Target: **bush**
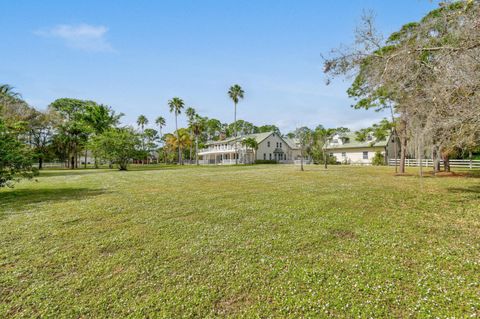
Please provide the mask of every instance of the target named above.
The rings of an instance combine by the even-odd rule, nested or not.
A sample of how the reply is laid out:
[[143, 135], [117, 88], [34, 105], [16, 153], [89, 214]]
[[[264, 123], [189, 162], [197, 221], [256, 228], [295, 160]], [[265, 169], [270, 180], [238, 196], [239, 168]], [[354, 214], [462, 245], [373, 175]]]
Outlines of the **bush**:
[[273, 160], [257, 160], [256, 159], [255, 164], [277, 164], [277, 161]]
[[39, 172], [32, 166], [33, 155], [28, 147], [17, 139], [17, 136], [9, 132], [1, 117], [0, 119], [0, 188], [7, 186], [9, 187], [13, 187], [13, 183], [18, 181], [22, 178], [31, 178]]
[[374, 156], [372, 160], [372, 165], [377, 166], [384, 166], [385, 164], [385, 158], [383, 154], [381, 152], [377, 151]]

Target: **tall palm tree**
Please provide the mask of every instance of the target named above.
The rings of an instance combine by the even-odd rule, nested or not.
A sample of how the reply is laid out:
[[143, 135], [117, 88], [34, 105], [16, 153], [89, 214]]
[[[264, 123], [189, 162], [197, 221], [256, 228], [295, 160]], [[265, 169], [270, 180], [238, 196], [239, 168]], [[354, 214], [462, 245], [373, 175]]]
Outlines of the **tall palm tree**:
[[[162, 136], [163, 138], [162, 130], [164, 126], [165, 128], [166, 122], [164, 117], [160, 116], [156, 118], [155, 123], [158, 126], [159, 130], [159, 140], [162, 141]], [[164, 155], [164, 160], [166, 164], [166, 158]], [[157, 162], [158, 164], [158, 161]]]
[[[237, 136], [237, 124], [236, 115], [237, 105], [239, 101], [239, 100], [244, 98], [244, 92], [240, 85], [236, 84], [232, 86], [231, 86], [228, 92], [228, 94], [231, 99], [234, 103], [234, 129], [235, 139]], [[235, 141], [235, 154], [236, 164], [238, 164], [238, 157], [237, 144]]]
[[[145, 151], [145, 143], [144, 128], [148, 123], [149, 122], [145, 115], [140, 115], [137, 119], [137, 126], [138, 124], [141, 128], [141, 135], [142, 147], [142, 151]], [[143, 163], [143, 158], [142, 160], [142, 165]]]
[[205, 130], [206, 123], [205, 125], [205, 119], [201, 117], [198, 115], [196, 115], [194, 120], [191, 126], [195, 139], [195, 147], [196, 163], [197, 167], [199, 165], [198, 154], [198, 139], [199, 135]]
[[[181, 110], [183, 109], [185, 105], [183, 100], [179, 97], [175, 97], [168, 101], [168, 105], [171, 113], [174, 112], [175, 116], [175, 124], [176, 128], [177, 140], [180, 140], [179, 132], [178, 127], [178, 115], [181, 114]], [[178, 164], [182, 164], [181, 148], [181, 144], [179, 142], [178, 149]]]
[[[190, 128], [190, 133], [193, 138], [193, 130], [192, 125], [194, 121], [196, 114], [196, 112], [194, 108], [192, 107], [188, 107], [185, 113], [187, 117], [189, 126]], [[192, 158], [192, 145], [190, 146], [189, 155], [189, 159], [191, 162]]]

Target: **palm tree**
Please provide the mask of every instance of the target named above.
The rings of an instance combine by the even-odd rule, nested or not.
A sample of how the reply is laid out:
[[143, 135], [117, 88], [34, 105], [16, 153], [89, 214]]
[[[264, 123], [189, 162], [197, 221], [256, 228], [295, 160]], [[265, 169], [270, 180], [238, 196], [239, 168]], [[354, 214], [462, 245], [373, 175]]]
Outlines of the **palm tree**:
[[167, 134], [165, 137], [166, 145], [167, 149], [172, 150], [179, 149], [190, 146], [192, 142], [188, 130], [184, 128], [179, 128], [181, 129], [177, 130], [175, 135], [171, 134]]
[[[231, 86], [228, 92], [229, 97], [231, 98], [234, 103], [234, 129], [235, 139], [237, 136], [237, 130], [236, 115], [237, 105], [239, 101], [239, 100], [244, 98], [244, 92], [242, 88], [237, 84]], [[235, 156], [236, 164], [238, 164], [238, 160], [237, 143], [235, 143]]]
[[[193, 130], [192, 125], [196, 115], [196, 112], [194, 108], [190, 107], [188, 108], [187, 108], [185, 113], [187, 117], [189, 126], [190, 126], [190, 132], [193, 137]], [[190, 162], [192, 159], [192, 146], [190, 146], [189, 156], [190, 158]]]
[[0, 110], [4, 107], [2, 106], [9, 104], [9, 102], [13, 102], [17, 101], [21, 99], [21, 95], [19, 93], [15, 92], [13, 87], [7, 84], [1, 84], [0, 87]]
[[323, 126], [319, 126], [315, 129], [314, 134], [314, 141], [318, 146], [322, 148], [322, 151], [324, 163], [324, 168], [327, 169], [328, 167], [328, 158], [327, 154], [326, 149], [328, 143], [332, 137], [338, 130], [339, 129], [328, 128], [324, 128]]
[[[184, 107], [184, 102], [181, 98], [177, 97], [175, 97], [168, 101], [168, 105], [171, 113], [174, 112], [175, 114], [175, 124], [176, 128], [177, 140], [180, 140], [179, 132], [178, 127], [178, 115], [181, 114], [181, 111]], [[179, 143], [178, 146], [178, 163], [182, 165], [181, 147], [181, 143]]]
[[194, 120], [191, 126], [195, 139], [195, 147], [196, 163], [197, 167], [199, 165], [198, 154], [198, 138], [200, 134], [204, 131], [206, 125], [205, 123], [205, 119], [197, 115], [196, 115]]
[[[164, 118], [161, 116], [160, 116], [155, 120], [155, 124], [159, 127], [159, 140], [162, 140], [162, 129], [166, 124], [165, 118]], [[166, 158], [164, 155], [164, 161], [166, 164]], [[158, 165], [158, 161], [157, 159], [157, 163]]]
[[243, 140], [242, 141], [242, 145], [246, 146], [247, 148], [251, 148], [253, 151], [253, 163], [255, 163], [256, 157], [256, 153], [258, 149], [259, 145], [256, 139], [254, 138], [247, 138]]
[[[137, 119], [137, 126], [138, 124], [141, 128], [141, 135], [142, 147], [142, 151], [145, 151], [145, 142], [144, 129], [145, 125], [147, 125], [149, 121], [148, 120], [145, 115], [140, 115]], [[142, 165], [144, 162], [142, 158], [142, 160]]]

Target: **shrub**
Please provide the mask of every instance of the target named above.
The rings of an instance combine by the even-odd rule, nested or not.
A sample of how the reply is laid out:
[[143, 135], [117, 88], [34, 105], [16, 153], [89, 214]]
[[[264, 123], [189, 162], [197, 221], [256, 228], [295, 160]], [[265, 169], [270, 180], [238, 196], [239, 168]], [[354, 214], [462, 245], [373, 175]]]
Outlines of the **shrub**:
[[18, 140], [17, 136], [8, 130], [2, 118], [0, 118], [0, 188], [7, 186], [9, 187], [13, 187], [13, 183], [18, 181], [22, 178], [31, 178], [37, 174], [37, 170], [32, 165], [32, 154], [29, 148]]
[[372, 160], [372, 165], [377, 166], [381, 166], [385, 165], [385, 158], [383, 154], [381, 152], [377, 151], [374, 156]]
[[256, 159], [255, 164], [277, 164], [277, 161], [273, 160], [257, 160]]

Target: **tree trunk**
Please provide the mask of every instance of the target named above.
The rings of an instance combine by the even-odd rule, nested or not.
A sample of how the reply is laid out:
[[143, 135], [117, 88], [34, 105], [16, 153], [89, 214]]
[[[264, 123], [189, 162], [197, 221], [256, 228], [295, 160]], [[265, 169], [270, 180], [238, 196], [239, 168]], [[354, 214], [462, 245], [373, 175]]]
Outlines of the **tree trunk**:
[[195, 136], [195, 157], [197, 167], [199, 165], [198, 152], [198, 136]]
[[328, 169], [327, 156], [325, 149], [323, 152], [324, 164], [324, 168], [327, 169]]
[[423, 162], [422, 164], [423, 158], [423, 149], [421, 145], [422, 142], [420, 142], [418, 148], [418, 156], [420, 161], [419, 166], [419, 173], [420, 177], [423, 177]]
[[433, 170], [434, 177], [440, 170], [439, 151], [439, 149], [438, 145], [434, 145], [432, 151]]
[[86, 170], [87, 166], [87, 156], [88, 152], [86, 148], [85, 150], [85, 156], [84, 160], [85, 159], [84, 167]]
[[451, 171], [449, 155], [445, 155], [443, 156], [444, 166], [444, 170], [445, 172], [449, 172]]
[[178, 164], [181, 165], [182, 165], [182, 161], [181, 148], [179, 136], [178, 125], [178, 112], [176, 109], [175, 114], [175, 119], [176, 131], [178, 147]]
[[70, 168], [73, 169], [75, 168], [75, 156], [73, 155], [72, 154], [71, 159]]
[[[398, 160], [397, 162], [398, 156], [398, 136], [396, 128], [393, 129], [394, 141], [394, 147], [395, 165], [395, 172], [397, 175], [398, 171]], [[388, 164], [388, 158], [387, 160], [387, 166]]]
[[43, 158], [41, 157], [40, 156], [38, 160], [39, 170], [42, 170], [43, 166]]
[[[236, 117], [237, 103], [234, 103], [234, 130], [235, 138], [237, 138], [237, 126]], [[238, 154], [237, 145], [237, 141], [235, 141], [235, 162], [237, 166], [238, 164]]]
[[[192, 155], [193, 151], [193, 147], [192, 143], [190, 143], [189, 152], [189, 162], [191, 165], [193, 160]], [[191, 136], [193, 136], [193, 132], [192, 131], [190, 132]]]
[[304, 165], [303, 165], [304, 163], [303, 162], [304, 158], [303, 147], [301, 150], [301, 171], [304, 171]]

